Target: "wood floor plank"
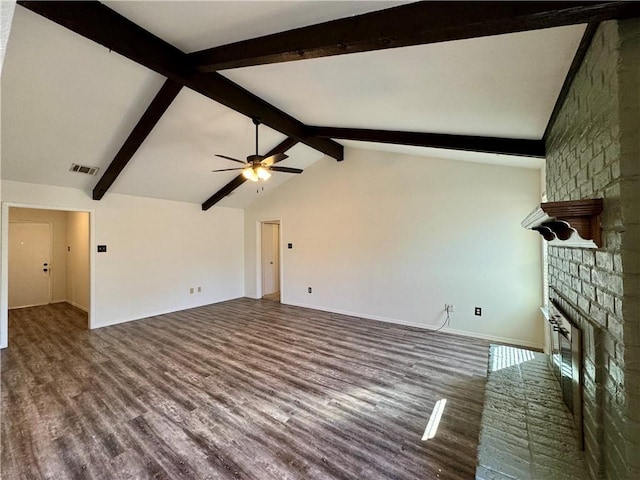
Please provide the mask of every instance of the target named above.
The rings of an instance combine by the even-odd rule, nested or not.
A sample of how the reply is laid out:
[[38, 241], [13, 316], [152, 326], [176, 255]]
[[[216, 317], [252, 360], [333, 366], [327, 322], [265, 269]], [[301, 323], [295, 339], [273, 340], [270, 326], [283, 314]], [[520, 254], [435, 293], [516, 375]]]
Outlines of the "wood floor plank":
[[[1, 466], [3, 479], [213, 479], [298, 480], [373, 479], [474, 479], [480, 420], [484, 398], [488, 342], [415, 328], [289, 306], [266, 300], [240, 299], [90, 331], [86, 329], [86, 315], [65, 303], [9, 311], [10, 347], [2, 352], [1, 374], [2, 388]], [[444, 397], [448, 400], [436, 437], [424, 443], [420, 440], [435, 403]]]

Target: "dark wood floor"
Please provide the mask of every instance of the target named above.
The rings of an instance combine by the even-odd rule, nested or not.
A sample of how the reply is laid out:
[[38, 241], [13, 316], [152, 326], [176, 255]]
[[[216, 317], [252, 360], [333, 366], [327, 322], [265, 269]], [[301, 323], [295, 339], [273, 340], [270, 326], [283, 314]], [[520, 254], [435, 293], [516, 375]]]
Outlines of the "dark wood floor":
[[[88, 332], [84, 313], [64, 304], [10, 311], [10, 347], [1, 353], [2, 398], [1, 479], [174, 479], [178, 478], [201, 479], [474, 479], [476, 453], [486, 377], [488, 342], [250, 299], [241, 299]], [[420, 441], [436, 400], [444, 398], [448, 401], [435, 439]]]

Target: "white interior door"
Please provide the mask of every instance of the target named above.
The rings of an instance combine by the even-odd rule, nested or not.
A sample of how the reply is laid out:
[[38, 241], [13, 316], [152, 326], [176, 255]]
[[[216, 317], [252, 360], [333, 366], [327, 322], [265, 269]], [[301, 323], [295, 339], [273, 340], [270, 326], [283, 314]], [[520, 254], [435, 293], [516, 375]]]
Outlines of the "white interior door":
[[261, 233], [262, 243], [262, 292], [263, 296], [279, 292], [280, 288], [279, 281], [279, 225], [275, 223], [262, 223], [262, 229]]
[[15, 308], [48, 304], [50, 300], [51, 235], [51, 226], [46, 223], [18, 223], [10, 222], [9, 227], [8, 292], [8, 308]]

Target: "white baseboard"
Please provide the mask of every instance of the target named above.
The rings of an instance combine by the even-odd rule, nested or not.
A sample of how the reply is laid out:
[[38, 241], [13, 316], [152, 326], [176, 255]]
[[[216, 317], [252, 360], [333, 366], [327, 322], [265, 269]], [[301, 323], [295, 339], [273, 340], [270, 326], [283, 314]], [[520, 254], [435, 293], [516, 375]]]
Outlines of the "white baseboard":
[[[419, 328], [427, 330], [437, 330], [440, 326], [431, 326], [402, 320], [347, 311], [336, 309], [321, 307], [293, 302], [287, 302], [281, 301], [283, 304], [344, 315], [360, 318], [397, 324]], [[525, 340], [496, 336], [473, 332], [464, 331], [448, 328], [444, 328], [440, 331], [450, 334], [481, 339], [491, 341], [498, 343], [516, 345], [538, 350], [542, 350], [543, 345], [535, 342], [523, 341]]]
[[35, 307], [40, 306], [48, 305], [50, 303], [48, 302], [46, 303], [42, 303], [27, 305], [20, 306], [14, 307], [9, 307], [8, 310], [15, 310], [19, 309]]
[[85, 313], [89, 313], [87, 308], [69, 300], [52, 300], [51, 302], [38, 304], [29, 305], [16, 307], [10, 307], [9, 310], [27, 308], [39, 306], [43, 306], [51, 304], [66, 303], [67, 303], [85, 312]]
[[516, 345], [536, 350], [543, 351], [543, 345], [538, 343], [505, 337], [496, 336], [472, 332], [456, 330], [454, 329], [444, 328], [440, 331], [456, 335], [476, 338], [504, 344]]
[[97, 329], [120, 324], [144, 319], [182, 311], [214, 304], [232, 300], [244, 297], [239, 295], [238, 297], [222, 298], [200, 304], [188, 306], [184, 306], [184, 308], [180, 308], [168, 310], [164, 310], [148, 313], [143, 316], [139, 316], [128, 318], [119, 319], [103, 324], [90, 326], [90, 329]]
[[65, 300], [61, 302], [60, 303], [64, 302], [69, 304], [78, 309], [86, 313], [89, 313], [89, 311], [88, 307], [86, 307], [70, 300]]

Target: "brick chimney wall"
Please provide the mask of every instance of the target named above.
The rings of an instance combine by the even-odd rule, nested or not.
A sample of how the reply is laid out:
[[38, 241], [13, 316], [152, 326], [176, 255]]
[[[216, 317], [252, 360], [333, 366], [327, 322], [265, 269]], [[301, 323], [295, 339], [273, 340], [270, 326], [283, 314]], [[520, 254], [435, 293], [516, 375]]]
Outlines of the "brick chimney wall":
[[583, 348], [585, 453], [592, 478], [621, 479], [640, 478], [640, 19], [604, 22], [600, 25], [561, 110], [547, 137], [546, 193], [549, 201], [576, 200], [601, 197], [605, 199], [602, 220], [604, 246], [597, 250], [554, 247], [548, 249], [548, 274], [549, 284], [583, 330]]

